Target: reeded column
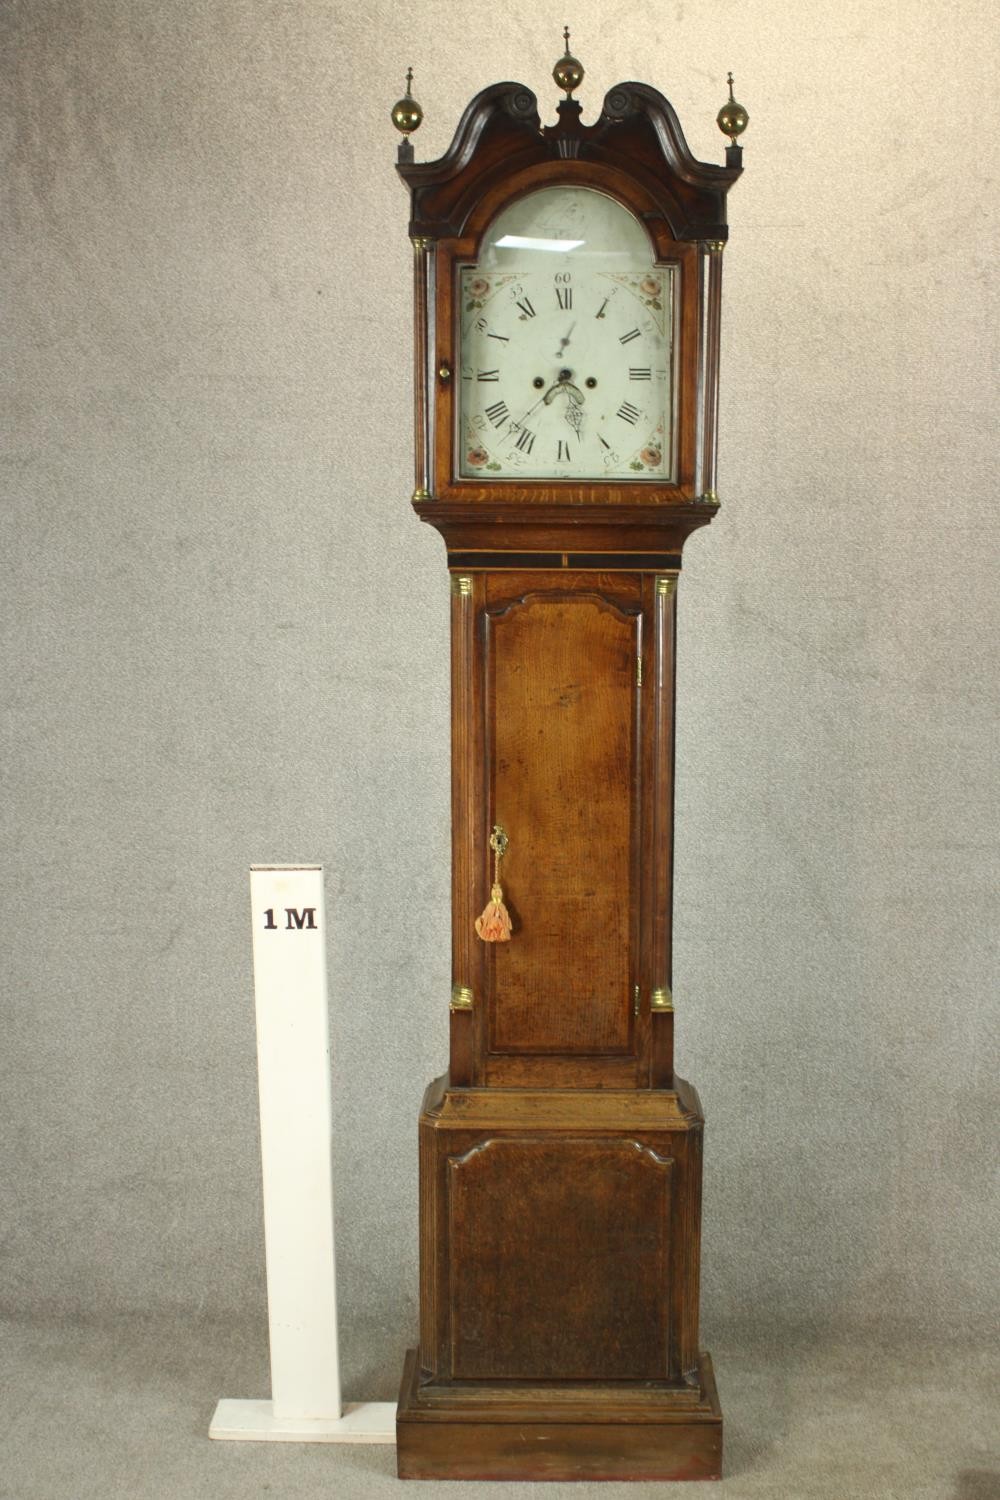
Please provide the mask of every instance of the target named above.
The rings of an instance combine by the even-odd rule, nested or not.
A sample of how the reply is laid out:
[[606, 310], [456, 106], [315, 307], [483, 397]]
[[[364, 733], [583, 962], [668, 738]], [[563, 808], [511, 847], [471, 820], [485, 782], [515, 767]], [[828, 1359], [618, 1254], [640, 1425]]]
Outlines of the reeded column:
[[413, 499], [417, 501], [431, 498], [432, 414], [429, 396], [433, 387], [431, 366], [433, 351], [429, 329], [428, 310], [435, 305], [434, 294], [435, 264], [434, 241], [425, 237], [414, 237], [412, 241], [414, 252], [414, 367], [413, 372], [415, 485]]
[[704, 258], [702, 263], [705, 280], [702, 304], [702, 376], [700, 424], [701, 442], [699, 461], [699, 499], [704, 503], [718, 504], [717, 473], [717, 450], [719, 383], [723, 240], [701, 241]]

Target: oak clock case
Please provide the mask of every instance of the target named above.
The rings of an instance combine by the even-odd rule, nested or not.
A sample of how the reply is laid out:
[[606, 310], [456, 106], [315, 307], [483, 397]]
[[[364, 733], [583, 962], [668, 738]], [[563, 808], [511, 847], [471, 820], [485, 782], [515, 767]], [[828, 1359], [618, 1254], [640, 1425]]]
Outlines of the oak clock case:
[[695, 1090], [673, 1072], [672, 943], [675, 592], [685, 539], [715, 515], [717, 372], [726, 193], [741, 172], [738, 117], [728, 115], [725, 167], [695, 161], [668, 100], [646, 84], [618, 84], [588, 127], [572, 94], [583, 72], [568, 52], [554, 73], [566, 93], [554, 125], [542, 126], [534, 96], [520, 84], [495, 84], [472, 99], [443, 158], [418, 165], [409, 138], [420, 112], [408, 89], [393, 115], [405, 134], [398, 169], [411, 194], [415, 282], [415, 512], [444, 537], [452, 589], [452, 984], [449, 1070], [427, 1088], [420, 1116], [420, 1333], [405, 1365], [396, 1422], [401, 1478], [713, 1478], [721, 1473], [722, 1418], [710, 1360], [698, 1340], [703, 1113]]

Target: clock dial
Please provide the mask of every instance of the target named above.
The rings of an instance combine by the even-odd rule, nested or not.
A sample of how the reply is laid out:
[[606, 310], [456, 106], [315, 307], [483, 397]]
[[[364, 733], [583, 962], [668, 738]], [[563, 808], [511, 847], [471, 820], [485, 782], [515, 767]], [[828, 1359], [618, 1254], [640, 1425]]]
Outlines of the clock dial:
[[648, 239], [636, 220], [618, 202], [590, 189], [547, 188], [518, 201], [495, 222], [479, 264], [459, 271], [461, 369], [458, 408], [458, 471], [463, 477], [637, 480], [668, 482], [673, 478], [673, 431], [675, 267], [654, 264]]

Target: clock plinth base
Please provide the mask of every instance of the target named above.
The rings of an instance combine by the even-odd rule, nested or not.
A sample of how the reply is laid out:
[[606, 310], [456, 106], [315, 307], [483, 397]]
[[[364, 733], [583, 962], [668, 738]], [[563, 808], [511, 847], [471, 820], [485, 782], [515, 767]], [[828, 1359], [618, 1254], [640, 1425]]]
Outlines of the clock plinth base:
[[400, 1479], [560, 1481], [585, 1480], [684, 1481], [721, 1478], [722, 1416], [709, 1354], [699, 1355], [697, 1386], [659, 1387], [650, 1382], [618, 1382], [605, 1386], [556, 1383], [543, 1387], [508, 1381], [501, 1385], [421, 1383], [416, 1349], [407, 1354], [397, 1412], [397, 1460]]

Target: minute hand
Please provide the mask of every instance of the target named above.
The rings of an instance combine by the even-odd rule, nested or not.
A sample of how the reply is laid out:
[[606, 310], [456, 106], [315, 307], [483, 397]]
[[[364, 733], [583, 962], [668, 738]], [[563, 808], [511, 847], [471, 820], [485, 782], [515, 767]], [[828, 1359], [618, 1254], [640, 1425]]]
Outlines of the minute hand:
[[560, 358], [564, 352], [565, 348], [570, 344], [571, 337], [576, 325], [575, 322], [570, 326], [569, 332], [560, 339], [560, 346], [557, 352], [556, 358]]
[[527, 420], [543, 403], [546, 398], [543, 396], [536, 401], [522, 416], [519, 420], [509, 422], [507, 437], [508, 439], [513, 436], [514, 432], [521, 428]]

